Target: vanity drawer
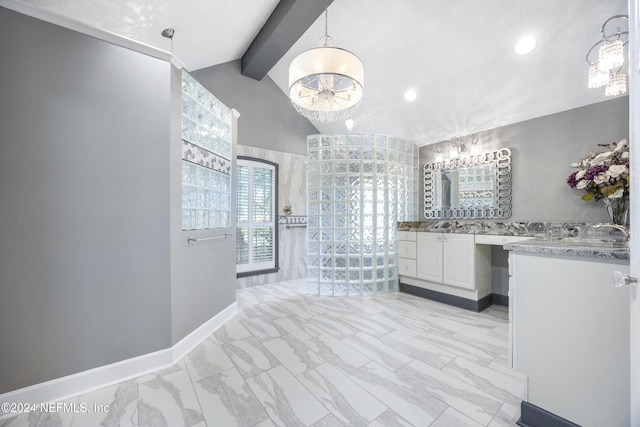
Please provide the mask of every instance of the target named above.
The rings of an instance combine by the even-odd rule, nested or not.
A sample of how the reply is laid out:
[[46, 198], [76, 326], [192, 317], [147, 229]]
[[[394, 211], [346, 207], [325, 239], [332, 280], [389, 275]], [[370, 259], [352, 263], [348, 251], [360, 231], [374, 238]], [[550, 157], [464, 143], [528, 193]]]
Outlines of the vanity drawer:
[[416, 241], [416, 233], [418, 232], [412, 231], [398, 231], [397, 234], [397, 239], [400, 240], [412, 241]]
[[399, 257], [401, 258], [416, 259], [416, 241], [399, 241]]
[[412, 277], [416, 277], [416, 260], [414, 259], [399, 258], [399, 274]]

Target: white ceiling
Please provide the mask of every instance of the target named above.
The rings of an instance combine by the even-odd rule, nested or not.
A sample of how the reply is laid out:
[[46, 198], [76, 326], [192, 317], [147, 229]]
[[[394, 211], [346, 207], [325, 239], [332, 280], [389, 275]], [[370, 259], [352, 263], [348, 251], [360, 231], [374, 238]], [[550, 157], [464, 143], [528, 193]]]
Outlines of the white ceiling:
[[[375, 132], [413, 140], [423, 145], [606, 100], [603, 89], [587, 89], [585, 52], [598, 40], [601, 25], [609, 16], [628, 13], [626, 0], [336, 0], [329, 6], [329, 33], [337, 46], [351, 51], [360, 57], [365, 67], [365, 97], [353, 118], [356, 124], [353, 132]], [[165, 50], [170, 50], [170, 41], [159, 35], [167, 26], [176, 29], [173, 51], [189, 71], [239, 59], [277, 4], [275, 0], [20, 0]], [[287, 94], [288, 65], [297, 54], [316, 46], [325, 29], [323, 15], [267, 74]], [[538, 47], [529, 55], [519, 57], [512, 48], [522, 35], [534, 35], [538, 41]], [[342, 133], [346, 131], [343, 123], [313, 123], [323, 133]], [[403, 92], [412, 87], [418, 92], [418, 99], [410, 104], [403, 99]]]

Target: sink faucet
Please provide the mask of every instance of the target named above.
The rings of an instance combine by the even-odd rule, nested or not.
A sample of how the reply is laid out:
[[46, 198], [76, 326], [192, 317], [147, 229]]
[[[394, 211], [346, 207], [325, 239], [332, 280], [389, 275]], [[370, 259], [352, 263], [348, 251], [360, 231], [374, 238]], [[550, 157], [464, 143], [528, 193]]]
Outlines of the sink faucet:
[[605, 227], [610, 227], [618, 230], [624, 234], [626, 240], [628, 241], [630, 237], [630, 233], [628, 227], [623, 226], [615, 224], [607, 223], [600, 223], [593, 226], [593, 227], [597, 229]]

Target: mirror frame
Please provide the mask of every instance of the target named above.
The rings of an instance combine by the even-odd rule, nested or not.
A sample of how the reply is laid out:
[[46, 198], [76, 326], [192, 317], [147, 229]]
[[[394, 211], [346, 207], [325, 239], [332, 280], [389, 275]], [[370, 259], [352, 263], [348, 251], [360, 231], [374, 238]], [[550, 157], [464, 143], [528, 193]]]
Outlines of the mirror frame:
[[[511, 215], [511, 168], [511, 149], [504, 148], [478, 155], [432, 163], [427, 163], [423, 166], [424, 202], [424, 218], [429, 219], [508, 219]], [[494, 163], [496, 172], [495, 181], [496, 185], [494, 204], [492, 208], [446, 209], [435, 209], [435, 204], [433, 187], [434, 183], [433, 174], [465, 167], [480, 166]]]

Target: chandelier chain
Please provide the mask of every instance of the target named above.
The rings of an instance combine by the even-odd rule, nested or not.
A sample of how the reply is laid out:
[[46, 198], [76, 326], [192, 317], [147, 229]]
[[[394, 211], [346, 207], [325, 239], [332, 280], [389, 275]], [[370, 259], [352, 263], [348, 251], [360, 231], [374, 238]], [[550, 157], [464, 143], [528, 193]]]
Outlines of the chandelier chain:
[[328, 37], [328, 0], [325, 0], [325, 37]]

